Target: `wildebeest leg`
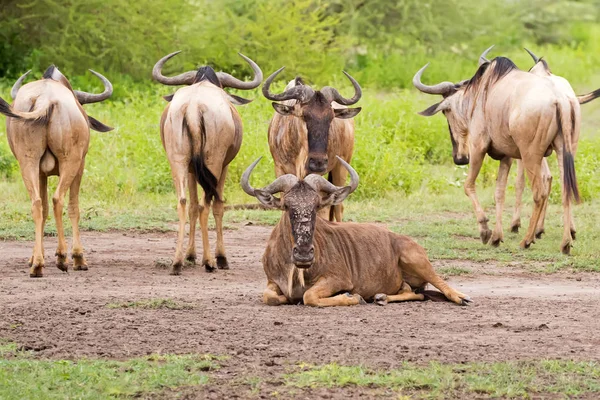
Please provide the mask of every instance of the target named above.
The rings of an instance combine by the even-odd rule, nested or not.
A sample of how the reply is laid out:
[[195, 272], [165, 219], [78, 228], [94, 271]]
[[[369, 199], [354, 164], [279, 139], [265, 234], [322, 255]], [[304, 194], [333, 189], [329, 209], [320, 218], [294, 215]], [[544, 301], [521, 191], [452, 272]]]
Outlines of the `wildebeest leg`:
[[480, 237], [483, 243], [487, 245], [492, 233], [488, 226], [488, 219], [477, 198], [475, 184], [476, 179], [480, 171], [485, 153], [474, 152], [472, 153], [467, 177], [465, 181], [464, 188], [465, 193], [471, 200], [474, 208], [479, 226]]
[[75, 163], [69, 160], [64, 159], [59, 161], [61, 168], [58, 185], [52, 198], [53, 204], [53, 208], [58, 238], [58, 246], [55, 254], [57, 258], [57, 268], [65, 272], [69, 269], [66, 263], [67, 257], [67, 243], [65, 237], [63, 219], [64, 197], [74, 181], [76, 176], [80, 173], [81, 165], [79, 162]]
[[511, 224], [511, 232], [518, 233], [519, 229], [521, 225], [521, 217], [522, 197], [525, 186], [525, 178], [524, 165], [522, 160], [517, 159], [517, 177], [515, 183], [515, 201], [514, 212]]
[[283, 294], [283, 293], [277, 284], [269, 280], [267, 283], [267, 287], [263, 293], [263, 302], [270, 306], [276, 306], [286, 304], [288, 304], [288, 300]]
[[79, 224], [80, 217], [79, 202], [79, 191], [84, 169], [84, 161], [83, 161], [79, 171], [72, 183], [69, 190], [69, 197], [68, 212], [72, 227], [72, 257], [74, 265], [74, 270], [81, 270], [85, 271], [89, 269], [83, 253], [83, 247], [81, 243]]
[[571, 204], [569, 196], [567, 194], [567, 189], [564, 185], [564, 170], [563, 155], [564, 151], [563, 146], [563, 140], [562, 135], [558, 135], [555, 140], [554, 145], [558, 161], [560, 176], [560, 181], [562, 198], [563, 214], [563, 223], [564, 227], [563, 234], [563, 238], [561, 244], [561, 252], [569, 255], [572, 243], [572, 237], [571, 232], [573, 229]]
[[[331, 170], [332, 178], [332, 182], [334, 185], [342, 187], [345, 186], [346, 180], [348, 173], [348, 171], [338, 162], [335, 168]], [[333, 206], [335, 220], [338, 222], [342, 222], [344, 208], [343, 203]]]
[[189, 237], [188, 248], [186, 252], [186, 261], [187, 261], [195, 265], [196, 257], [195, 232], [199, 217], [199, 212], [198, 189], [195, 177], [193, 173], [188, 173], [188, 181], [190, 198], [189, 213]]
[[[40, 174], [39, 179], [39, 190], [42, 202], [42, 212], [43, 216], [42, 221], [42, 236], [45, 229], [45, 225], [48, 219], [49, 211], [48, 198], [48, 194], [47, 183], [48, 177], [44, 174]], [[45, 256], [43, 248], [42, 250], [43, 256]], [[30, 261], [30, 267], [31, 265], [31, 259]]]
[[178, 228], [178, 234], [175, 254], [170, 274], [173, 275], [180, 275], [183, 264], [183, 245], [185, 233], [186, 216], [186, 207], [187, 203], [186, 194], [186, 187], [188, 186], [187, 175], [188, 177], [187, 165], [172, 165], [172, 170], [176, 192], [178, 199], [177, 209], [179, 221]]
[[206, 272], [213, 272], [215, 269], [215, 263], [212, 257], [210, 249], [208, 233], [208, 218], [211, 205], [203, 195], [203, 205], [200, 209], [200, 223], [203, 246], [203, 254], [202, 263], [205, 268]]
[[363, 298], [358, 294], [351, 295], [350, 292], [329, 297], [337, 293], [347, 290], [349, 291], [352, 286], [351, 282], [345, 282], [335, 279], [330, 279], [322, 277], [308, 290], [304, 293], [303, 300], [305, 305], [321, 307], [338, 306], [346, 306], [362, 304], [366, 304]]
[[503, 241], [502, 216], [503, 212], [505, 197], [507, 182], [508, 177], [512, 163], [512, 159], [510, 157], [506, 157], [500, 160], [500, 161], [496, 184], [495, 194], [496, 210], [496, 224], [490, 240], [490, 244], [495, 247], [499, 246], [500, 242], [504, 242]]
[[20, 162], [20, 167], [23, 180], [30, 196], [32, 207], [32, 215], [35, 226], [35, 243], [32, 257], [29, 262], [30, 270], [30, 277], [43, 277], [44, 260], [43, 237], [44, 231], [43, 208], [43, 203], [42, 196], [47, 196], [47, 193], [40, 193], [40, 183], [39, 160], [28, 160], [25, 162]]
[[545, 221], [546, 212], [549, 201], [549, 196], [551, 192], [552, 177], [551, 172], [548, 165], [547, 159], [543, 157], [542, 161], [541, 172], [542, 181], [545, 186], [546, 194], [546, 198], [543, 205], [541, 214], [537, 224], [535, 236], [539, 239], [545, 231], [544, 227]]
[[225, 251], [223, 237], [223, 227], [224, 205], [223, 201], [224, 189], [228, 167], [227, 166], [223, 168], [217, 187], [217, 192], [220, 198], [219, 200], [215, 199], [212, 206], [213, 215], [215, 220], [216, 232], [217, 240], [215, 253], [217, 266], [220, 269], [229, 269], [229, 267]]
[[374, 296], [375, 303], [381, 305], [385, 305], [390, 302], [415, 301], [420, 301], [425, 300], [425, 296], [421, 293], [418, 294], [413, 292], [411, 287], [405, 282], [403, 282], [402, 287], [398, 293], [391, 295], [381, 293]]
[[523, 248], [528, 248], [531, 244], [535, 242], [535, 233], [539, 218], [540, 218], [544, 204], [547, 198], [547, 191], [546, 186], [543, 181], [541, 172], [543, 155], [539, 156], [531, 154], [529, 158], [523, 160], [524, 166], [531, 183], [534, 205], [528, 229], [524, 239], [521, 241], [520, 246]]

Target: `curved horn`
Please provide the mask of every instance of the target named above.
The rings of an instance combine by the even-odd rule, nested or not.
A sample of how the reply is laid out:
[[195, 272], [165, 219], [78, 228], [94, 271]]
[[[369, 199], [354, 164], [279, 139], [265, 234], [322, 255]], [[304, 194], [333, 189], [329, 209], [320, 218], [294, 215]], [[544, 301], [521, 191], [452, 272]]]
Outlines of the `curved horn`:
[[430, 86], [426, 85], [421, 82], [421, 77], [424, 71], [429, 65], [428, 63], [418, 71], [413, 78], [413, 85], [419, 90], [424, 93], [431, 94], [436, 94], [443, 95], [447, 93], [455, 90], [455, 85], [450, 82], [444, 82], [434, 85]]
[[305, 102], [312, 97], [314, 93], [313, 89], [309, 87], [304, 85], [300, 86], [296, 86], [292, 88], [287, 90], [280, 94], [275, 94], [270, 91], [270, 86], [273, 81], [276, 77], [285, 67], [281, 67], [267, 78], [262, 88], [262, 92], [264, 97], [270, 100], [275, 101], [282, 101], [286, 100], [295, 99], [301, 102]]
[[162, 74], [162, 68], [167, 61], [171, 58], [180, 53], [182, 51], [177, 51], [172, 53], [165, 56], [158, 61], [153, 68], [152, 75], [153, 79], [165, 85], [169, 85], [173, 86], [180, 85], [189, 85], [193, 84], [196, 76], [197, 71], [191, 71], [187, 72], [171, 77], [167, 77]]
[[263, 75], [262, 71], [258, 65], [252, 60], [241, 53], [238, 53], [251, 67], [254, 73], [254, 77], [252, 81], [246, 82], [240, 80], [236, 78], [231, 75], [224, 72], [218, 72], [216, 73], [222, 86], [227, 87], [243, 90], [248, 90], [253, 89], [257, 87], [262, 83]]
[[[273, 182], [262, 189], [261, 190], [265, 191], [271, 194], [282, 192], [287, 190], [298, 182], [298, 178], [294, 175], [290, 174], [286, 174], [278, 178]], [[244, 192], [251, 196], [256, 197], [255, 190], [249, 183], [249, 179], [252, 172], [255, 167], [260, 161], [263, 157], [259, 157], [256, 161], [251, 164], [244, 172], [241, 178], [240, 183]]]
[[[317, 174], [310, 174], [303, 180], [306, 182], [318, 191], [322, 191], [327, 193], [331, 193], [338, 190], [342, 189], [342, 186], [339, 187], [333, 184], [323, 177]], [[348, 195], [355, 191], [357, 189], [359, 182], [359, 178], [358, 174], [348, 163], [338, 156], [335, 156], [338, 160], [348, 171], [350, 175], [350, 184], [347, 186], [351, 188]]]
[[110, 81], [101, 74], [90, 69], [89, 71], [96, 76], [101, 80], [104, 86], [104, 91], [99, 94], [93, 94], [85, 92], [75, 90], [74, 93], [78, 100], [80, 104], [84, 104], [100, 102], [106, 100], [112, 95], [113, 91], [113, 87]]
[[495, 45], [492, 45], [481, 54], [479, 58], [479, 66], [483, 65], [484, 63], [491, 62], [489, 61], [491, 60], [487, 59], [487, 54], [492, 50]]
[[356, 80], [349, 74], [343, 70], [343, 72], [346, 76], [351, 82], [354, 88], [355, 92], [354, 96], [349, 99], [343, 98], [340, 94], [335, 88], [327, 86], [320, 91], [328, 98], [330, 102], [335, 101], [340, 104], [348, 106], [354, 104], [358, 102], [362, 96], [362, 91], [360, 86]]
[[539, 62], [540, 58], [537, 57], [533, 52], [526, 48], [524, 48], [529, 54], [531, 56], [535, 63]]
[[27, 76], [31, 71], [32, 70], [30, 70], [25, 73], [16, 81], [11, 90], [11, 96], [13, 100], [15, 99], [18, 92], [18, 91], [22, 85], [23, 82]]

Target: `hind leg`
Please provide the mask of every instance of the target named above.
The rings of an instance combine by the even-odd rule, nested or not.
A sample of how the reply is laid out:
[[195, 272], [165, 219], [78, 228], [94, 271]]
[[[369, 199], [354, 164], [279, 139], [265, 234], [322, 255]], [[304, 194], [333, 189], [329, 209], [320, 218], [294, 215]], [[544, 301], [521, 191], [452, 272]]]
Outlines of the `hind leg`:
[[189, 172], [188, 177], [190, 199], [189, 214], [189, 238], [188, 248], [186, 252], [186, 261], [195, 264], [196, 258], [195, 232], [198, 221], [200, 208], [198, 198], [198, 188], [194, 174], [190, 173]]
[[379, 305], [385, 305], [391, 302], [416, 301], [421, 301], [425, 300], [424, 294], [418, 294], [413, 292], [411, 287], [405, 282], [403, 282], [402, 287], [399, 292], [393, 295], [389, 295], [382, 293], [376, 294], [374, 297], [374, 302]]
[[545, 231], [545, 219], [547, 208], [549, 201], [549, 196], [551, 192], [552, 178], [551, 172], [548, 165], [547, 159], [543, 157], [541, 170], [542, 178], [542, 183], [544, 184], [544, 188], [546, 192], [546, 198], [544, 204], [542, 208], [541, 214], [537, 224], [536, 231], [536, 238], [541, 238]]
[[178, 197], [177, 210], [179, 219], [176, 249], [170, 274], [173, 275], [180, 275], [183, 264], [183, 246], [185, 234], [186, 214], [187, 199], [186, 198], [186, 188], [188, 184], [187, 179], [187, 165], [172, 165], [172, 173], [177, 196]]
[[216, 269], [214, 260], [211, 255], [209, 242], [208, 231], [208, 218], [211, 205], [204, 195], [203, 201], [203, 205], [200, 209], [200, 222], [201, 232], [203, 247], [203, 254], [202, 263], [205, 268], [206, 272], [212, 272]]
[[425, 251], [421, 246], [412, 240], [406, 237], [400, 237], [399, 248], [400, 257], [399, 266], [403, 277], [416, 277], [416, 284], [412, 284], [410, 279], [406, 278], [408, 285], [415, 287], [420, 287], [426, 282], [431, 284], [439, 290], [451, 301], [460, 305], [465, 305], [471, 302], [470, 297], [456, 290], [448, 285], [435, 271], [429, 260]]
[[504, 157], [500, 162], [497, 178], [495, 193], [496, 211], [496, 224], [489, 243], [496, 248], [503, 240], [502, 216], [503, 212], [507, 181], [512, 163], [512, 158], [508, 157]]
[[41, 193], [41, 179], [39, 173], [39, 161], [28, 163], [20, 163], [20, 167], [23, 180], [31, 199], [31, 211], [35, 226], [35, 243], [32, 256], [29, 261], [30, 271], [30, 277], [43, 277], [44, 259], [43, 239], [44, 225], [43, 197], [47, 197], [47, 193]]
[[215, 254], [217, 266], [220, 269], [229, 269], [228, 261], [226, 256], [223, 237], [223, 227], [224, 205], [223, 201], [224, 187], [228, 167], [225, 167], [222, 171], [217, 187], [217, 191], [219, 198], [214, 200], [212, 210], [215, 221], [217, 241]]
[[511, 232], [518, 233], [519, 229], [521, 225], [521, 219], [522, 197], [525, 186], [525, 176], [524, 165], [522, 160], [517, 160], [517, 177], [515, 183], [515, 203], [513, 216], [511, 224]]
[[83, 161], [79, 172], [75, 177], [69, 190], [69, 196], [68, 213], [71, 221], [73, 234], [72, 243], [72, 257], [74, 265], [74, 270], [79, 270], [86, 271], [89, 269], [83, 253], [83, 248], [81, 241], [79, 227], [80, 214], [79, 205], [79, 193], [84, 167], [84, 163]]

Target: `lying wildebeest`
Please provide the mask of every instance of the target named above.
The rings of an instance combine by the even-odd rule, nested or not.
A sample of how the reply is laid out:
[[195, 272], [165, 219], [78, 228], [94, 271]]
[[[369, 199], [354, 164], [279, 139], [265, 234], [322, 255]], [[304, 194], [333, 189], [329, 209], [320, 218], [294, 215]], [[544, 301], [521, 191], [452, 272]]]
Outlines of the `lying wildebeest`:
[[[421, 83], [421, 77], [427, 65], [418, 71], [413, 79], [415, 87], [425, 93], [442, 95], [445, 99], [420, 113], [428, 117], [442, 111], [447, 118], [453, 147], [453, 158], [455, 163], [461, 165], [471, 163], [465, 185], [465, 192], [474, 205], [482, 242], [499, 243], [503, 238], [500, 221], [502, 208], [497, 206], [497, 229], [492, 233], [487, 226], [488, 220], [476, 197], [475, 182], [486, 154], [501, 161], [499, 176], [506, 180], [512, 158], [521, 158], [531, 183], [534, 196], [534, 208], [526, 236], [521, 243], [521, 247], [528, 248], [535, 240], [535, 230], [548, 194], [549, 181], [544, 181], [541, 169], [543, 157], [555, 150], [558, 157], [563, 197], [564, 227], [561, 251], [568, 254], [571, 247], [571, 196], [579, 202], [579, 196], [574, 168], [573, 141], [575, 127], [574, 108], [571, 100], [547, 79], [519, 70], [510, 59], [499, 57], [481, 65], [472, 79], [455, 84], [447, 81], [431, 86]], [[496, 190], [496, 204], [503, 204], [503, 191]], [[506, 182], [499, 182], [498, 186], [505, 186]]]
[[[298, 77], [291, 81], [282, 94], [272, 94], [269, 89], [272, 82], [285, 67], [282, 67], [267, 78], [262, 88], [263, 94], [267, 99], [274, 101], [273, 106], [276, 112], [271, 120], [268, 131], [268, 139], [270, 150], [274, 160], [276, 177], [291, 173], [301, 178], [312, 173], [323, 175], [329, 172], [329, 181], [336, 185], [342, 185], [347, 177], [347, 172], [336, 160], [334, 156], [338, 155], [347, 162], [351, 161], [354, 144], [354, 122], [352, 118], [360, 112], [361, 108], [346, 108], [360, 101], [362, 94], [361, 88], [356, 80], [344, 72], [353, 85], [356, 94], [350, 99], [345, 98], [334, 88], [328, 86], [316, 91], [306, 84]], [[343, 215], [343, 204], [333, 206], [328, 218], [341, 222]]]
[[[371, 299], [382, 305], [388, 302], [415, 300], [424, 300], [423, 290], [428, 282], [437, 288], [450, 300], [463, 306], [470, 301], [469, 297], [453, 289], [436, 274], [423, 248], [411, 239], [375, 225], [331, 222], [318, 216], [317, 209], [340, 203], [358, 187], [359, 176], [354, 169], [338, 156], [337, 161], [351, 174], [350, 186], [340, 187], [332, 184], [320, 175], [310, 174], [302, 180], [291, 174], [282, 175], [263, 189], [254, 189], [249, 183], [250, 175], [260, 158], [247, 168], [242, 177], [241, 184], [246, 193], [257, 198], [264, 206], [283, 210], [281, 218], [271, 234], [262, 261], [268, 281], [263, 296], [263, 302], [269, 305], [293, 304], [301, 301], [310, 306], [330, 306], [355, 305]], [[278, 193], [283, 193], [282, 198], [274, 197]]]
[[[576, 99], [579, 104], [585, 104], [600, 97], [600, 88], [594, 91], [584, 95], [576, 95], [568, 81], [564, 78], [553, 74], [552, 73], [546, 61], [537, 57], [534, 53], [527, 49], [525, 49], [530, 55], [536, 64], [528, 71], [533, 74], [550, 79], [554, 85], [571, 99]], [[522, 195], [525, 184], [524, 164], [518, 159], [517, 164], [518, 171], [515, 186], [516, 197], [515, 206], [515, 210], [511, 224], [511, 230], [516, 233], [520, 226], [521, 205]], [[544, 222], [546, 210], [545, 205], [536, 230], [536, 237], [540, 237], [544, 230]], [[573, 146], [573, 152], [576, 153], [578, 140], [579, 129], [574, 129]], [[575, 126], [580, 127], [580, 112], [577, 112], [577, 104], [574, 105], [576, 120]], [[570, 228], [573, 239], [575, 239], [576, 231], [573, 218], [571, 218], [571, 224]], [[545, 165], [542, 169], [548, 174], [550, 173], [545, 158], [543, 162]], [[550, 186], [547, 191], [550, 193]], [[485, 51], [483, 55], [485, 59]]]
[[[233, 104], [240, 105], [246, 104], [251, 101], [227, 93], [223, 88], [227, 87], [244, 90], [249, 90], [258, 87], [262, 81], [262, 72], [257, 64], [244, 55], [239, 54], [252, 68], [254, 75], [253, 81], [243, 82], [224, 72], [216, 72], [209, 66], [200, 67], [197, 71], [191, 71], [172, 77], [164, 77], [161, 71], [164, 63], [180, 52], [174, 52], [164, 57], [155, 64], [153, 71], [153, 78], [164, 85], [189, 85], [177, 90], [174, 95], [165, 97], [169, 102], [161, 117], [161, 137], [170, 165], [178, 199], [179, 230], [176, 250], [171, 272], [174, 276], [180, 274], [183, 263], [183, 246], [186, 218], [186, 189], [189, 184], [190, 202], [189, 214], [190, 222], [189, 244], [186, 254], [187, 261], [194, 262], [196, 258], [195, 237], [196, 222], [199, 216], [202, 234], [203, 250], [202, 263], [207, 271], [215, 271], [215, 262], [211, 255], [208, 237], [208, 217], [211, 203], [217, 231], [216, 264], [219, 269], [227, 269], [228, 265], [223, 242], [222, 220], [224, 211], [223, 194], [228, 165], [238, 153], [242, 140], [242, 121]], [[199, 207], [196, 180], [204, 191], [203, 207]]]
[[0, 98], [0, 113], [7, 115], [7, 136], [9, 145], [19, 164], [23, 180], [32, 202], [32, 213], [35, 225], [35, 244], [33, 254], [29, 261], [31, 277], [42, 277], [44, 264], [43, 234], [48, 212], [47, 178], [52, 175], [59, 175], [59, 182], [52, 198], [58, 237], [58, 247], [56, 251], [57, 267], [63, 271], [67, 271], [67, 248], [62, 219], [65, 193], [69, 190], [68, 214], [72, 224], [73, 234], [72, 256], [75, 270], [87, 270], [88, 268], [83, 252], [78, 225], [79, 221], [79, 191], [90, 138], [90, 128], [104, 133], [112, 129], [87, 115], [81, 104], [100, 102], [110, 97], [112, 93], [112, 85], [105, 77], [91, 70], [104, 83], [104, 92], [100, 94], [92, 94], [73, 90], [69, 82], [54, 65], [48, 68], [41, 79], [21, 86], [29, 71], [18, 79], [10, 92], [15, 104], [11, 106]]

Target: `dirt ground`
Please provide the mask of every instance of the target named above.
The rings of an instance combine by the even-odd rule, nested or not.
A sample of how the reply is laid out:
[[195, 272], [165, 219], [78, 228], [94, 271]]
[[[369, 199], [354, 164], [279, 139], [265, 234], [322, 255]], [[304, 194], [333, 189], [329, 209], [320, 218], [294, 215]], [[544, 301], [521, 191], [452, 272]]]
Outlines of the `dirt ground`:
[[[184, 398], [208, 398], [266, 396], [283, 383], [276, 379], [299, 362], [319, 364], [334, 362], [390, 369], [404, 362], [426, 363], [432, 360], [454, 363], [478, 361], [531, 360], [550, 358], [600, 361], [600, 276], [582, 273], [532, 274], [520, 268], [449, 260], [434, 262], [435, 267], [454, 266], [472, 269], [473, 274], [449, 278], [449, 283], [475, 300], [472, 306], [460, 307], [450, 303], [418, 302], [321, 309], [298, 306], [267, 307], [260, 302], [265, 279], [260, 260], [271, 227], [239, 225], [227, 231], [225, 237], [231, 270], [208, 273], [200, 266], [184, 269], [183, 276], [172, 276], [155, 261], [171, 259], [176, 233], [86, 232], [82, 236], [90, 271], [64, 273], [57, 270], [53, 257], [57, 238], [45, 238], [46, 268], [42, 279], [29, 279], [27, 261], [32, 249], [32, 242], [0, 242], [0, 338], [10, 339], [44, 357], [57, 358], [103, 357], [120, 359], [155, 353], [208, 353], [229, 356], [208, 387], [183, 392]], [[154, 298], [169, 298], [194, 305], [190, 310], [111, 309], [106, 304]], [[296, 392], [292, 398], [352, 398], [366, 395], [363, 389], [324, 389]], [[255, 393], [244, 382], [248, 376], [259, 376], [264, 383]]]

